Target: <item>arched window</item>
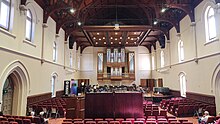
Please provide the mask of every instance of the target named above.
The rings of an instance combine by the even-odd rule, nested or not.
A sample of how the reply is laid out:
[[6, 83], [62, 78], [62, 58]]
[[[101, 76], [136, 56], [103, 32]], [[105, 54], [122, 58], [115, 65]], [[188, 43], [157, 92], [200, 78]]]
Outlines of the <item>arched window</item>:
[[27, 10], [26, 21], [26, 33], [25, 37], [26, 35], [26, 40], [31, 41], [32, 41], [32, 37], [33, 25], [33, 19], [31, 11], [29, 9]]
[[0, 0], [0, 25], [1, 27], [7, 29], [5, 30], [9, 30], [10, 20], [11, 6], [11, 0]]
[[214, 9], [210, 6], [208, 6], [205, 12], [205, 23], [206, 37], [206, 42], [211, 42], [209, 41], [213, 39], [216, 38], [216, 25], [215, 20]]
[[181, 40], [179, 40], [178, 45], [178, 54], [179, 62], [183, 61], [184, 59], [184, 52], [183, 41]]
[[55, 74], [53, 74], [51, 80], [51, 89], [52, 97], [55, 97], [56, 95], [55, 89], [55, 85], [57, 82], [57, 75]]
[[180, 92], [182, 97], [186, 97], [186, 78], [184, 73], [180, 73], [179, 75], [180, 87]]
[[57, 43], [55, 42], [53, 42], [53, 61], [56, 62], [57, 60]]
[[152, 55], [152, 70], [156, 69], [155, 68], [155, 62], [154, 55]]
[[161, 67], [164, 67], [164, 62], [165, 64], [164, 60], [165, 62], [164, 57], [164, 51], [161, 51], [161, 55], [160, 53], [161, 59]]

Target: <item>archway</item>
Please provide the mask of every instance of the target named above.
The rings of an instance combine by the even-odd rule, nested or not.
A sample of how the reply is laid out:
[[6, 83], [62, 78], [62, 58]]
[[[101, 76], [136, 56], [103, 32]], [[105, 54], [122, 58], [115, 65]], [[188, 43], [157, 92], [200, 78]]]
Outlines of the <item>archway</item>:
[[213, 74], [212, 77], [212, 92], [213, 92], [215, 96], [215, 100], [216, 110], [217, 113], [220, 112], [220, 62], [215, 69]]
[[4, 84], [3, 90], [2, 101], [2, 111], [4, 114], [11, 115], [12, 113], [13, 102], [13, 98], [14, 94], [13, 95], [14, 91], [14, 82], [12, 73], [11, 75], [9, 75]]
[[219, 69], [217, 76], [216, 75], [216, 79], [215, 86], [216, 84], [215, 89], [216, 87], [215, 94], [215, 98], [216, 104], [217, 112], [220, 112], [220, 71]]
[[[3, 106], [1, 108], [0, 106], [1, 111], [4, 111], [4, 108], [3, 108], [6, 102], [4, 98], [4, 94], [3, 91], [5, 87], [3, 87], [7, 85], [7, 83], [13, 85], [13, 89], [11, 104], [11, 112], [9, 112], [9, 114], [16, 115], [24, 115], [26, 114], [26, 110], [27, 98], [29, 90], [29, 77], [27, 71], [25, 67], [22, 63], [18, 61], [15, 61], [11, 63], [3, 70], [3, 72], [0, 77], [1, 88], [0, 89], [0, 99]], [[10, 82], [7, 82], [8, 81]]]

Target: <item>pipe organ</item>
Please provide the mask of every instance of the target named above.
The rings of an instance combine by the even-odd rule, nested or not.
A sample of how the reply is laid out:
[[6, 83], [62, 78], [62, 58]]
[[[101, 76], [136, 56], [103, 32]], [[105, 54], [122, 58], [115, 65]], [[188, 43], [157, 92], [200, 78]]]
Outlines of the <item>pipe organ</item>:
[[98, 60], [97, 61], [97, 79], [100, 80], [120, 80], [118, 81], [125, 80], [135, 80], [135, 55], [134, 51], [126, 51], [126, 49], [124, 48], [114, 48], [112, 49], [107, 47], [106, 52], [98, 52], [97, 55]]

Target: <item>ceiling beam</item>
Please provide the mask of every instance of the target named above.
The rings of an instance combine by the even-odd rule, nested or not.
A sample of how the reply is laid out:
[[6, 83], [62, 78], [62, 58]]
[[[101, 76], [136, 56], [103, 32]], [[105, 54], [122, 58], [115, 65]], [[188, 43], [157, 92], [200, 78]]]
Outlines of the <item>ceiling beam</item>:
[[125, 46], [125, 42], [127, 38], [127, 33], [129, 32], [126, 31], [122, 33], [122, 37], [121, 46]]
[[150, 28], [149, 30], [145, 32], [138, 45], [141, 45], [144, 41], [145, 39], [149, 34], [152, 30]]
[[[120, 30], [118, 31], [140, 31], [147, 30], [153, 28], [152, 26], [144, 25], [143, 26], [139, 25], [130, 25], [128, 26], [120, 26]], [[116, 27], [112, 26], [83, 26], [82, 28], [87, 31], [115, 31], [114, 28]]]
[[82, 31], [86, 37], [90, 44], [90, 45], [94, 46], [94, 44], [91, 38], [87, 32], [88, 31], [86, 31], [82, 29]]

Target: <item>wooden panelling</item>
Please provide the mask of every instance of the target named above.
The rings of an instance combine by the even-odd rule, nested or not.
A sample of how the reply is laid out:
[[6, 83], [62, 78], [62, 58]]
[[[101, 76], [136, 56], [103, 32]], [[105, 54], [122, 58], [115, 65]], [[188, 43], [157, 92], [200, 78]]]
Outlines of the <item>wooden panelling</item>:
[[[186, 98], [192, 99], [200, 102], [212, 105], [215, 105], [215, 96], [202, 94], [198, 93], [190, 92], [186, 92]], [[175, 97], [180, 97], [180, 91], [178, 90], [174, 90], [170, 89], [171, 96], [172, 95]]]
[[62, 90], [58, 91], [56, 91], [56, 97], [62, 97], [64, 93], [64, 91]]
[[85, 101], [85, 117], [88, 118], [125, 118], [132, 117], [134, 118], [139, 117], [143, 117], [143, 106], [142, 108], [143, 102], [143, 97], [141, 93], [134, 93], [130, 92], [132, 93], [92, 93], [86, 94]]
[[158, 79], [158, 83], [157, 87], [163, 87], [163, 80], [164, 79], [160, 78]]
[[52, 93], [50, 92], [48, 93], [39, 94], [30, 96], [27, 97], [27, 104], [30, 104], [45, 100], [50, 99], [52, 95]]
[[170, 94], [174, 96], [175, 97], [180, 97], [180, 91], [178, 90], [174, 90], [170, 89]]
[[186, 97], [190, 99], [191, 99], [205, 103], [213, 105], [215, 105], [215, 96], [202, 94], [190, 92], [186, 92]]
[[146, 87], [146, 79], [140, 79], [140, 83], [141, 87]]
[[85, 97], [80, 96], [78, 97], [67, 97], [66, 102], [66, 118], [68, 118], [69, 120], [69, 118], [73, 119], [76, 118], [80, 118], [84, 119], [85, 107]]

